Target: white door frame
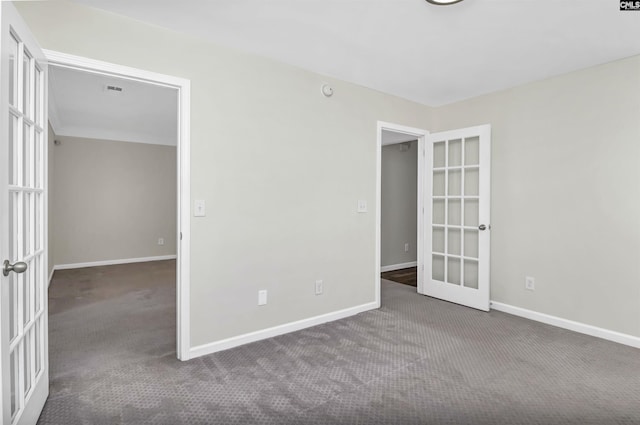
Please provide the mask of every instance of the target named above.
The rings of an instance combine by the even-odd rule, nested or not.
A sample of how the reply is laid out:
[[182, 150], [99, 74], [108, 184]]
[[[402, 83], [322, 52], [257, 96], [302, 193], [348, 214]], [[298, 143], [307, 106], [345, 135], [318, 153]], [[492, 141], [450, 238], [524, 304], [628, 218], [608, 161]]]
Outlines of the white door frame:
[[[424, 253], [424, 226], [425, 222], [424, 195], [424, 187], [426, 175], [426, 170], [425, 166], [426, 160], [425, 156], [426, 136], [430, 133], [425, 130], [381, 121], [377, 121], [377, 128], [376, 178], [376, 215], [375, 219], [376, 227], [376, 247], [375, 252], [376, 258], [375, 265], [376, 287], [375, 300], [379, 309], [381, 302], [381, 280], [380, 276], [381, 268], [381, 187], [382, 177], [381, 168], [382, 148], [383, 144], [382, 139], [382, 131], [385, 130], [414, 136], [418, 141], [417, 200], [417, 268], [418, 272], [417, 293], [423, 293]], [[394, 143], [387, 143], [383, 145], [396, 144]]]
[[185, 361], [190, 359], [190, 266], [190, 111], [190, 80], [96, 60], [43, 49], [45, 55], [50, 65], [69, 68], [102, 75], [112, 76], [172, 88], [178, 90], [178, 118], [177, 165], [177, 177], [178, 181], [177, 196], [177, 239], [176, 294], [177, 346], [176, 350], [178, 359]]

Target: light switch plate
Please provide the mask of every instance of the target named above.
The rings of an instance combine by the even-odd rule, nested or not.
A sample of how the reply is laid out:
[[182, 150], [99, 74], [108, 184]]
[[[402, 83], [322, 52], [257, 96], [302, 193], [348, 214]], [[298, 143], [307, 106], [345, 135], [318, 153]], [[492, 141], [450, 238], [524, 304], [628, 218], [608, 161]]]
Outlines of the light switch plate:
[[365, 200], [358, 200], [357, 205], [357, 212], [360, 213], [366, 213], [367, 211], [367, 201]]
[[258, 293], [258, 304], [259, 306], [268, 304], [267, 303], [267, 290], [259, 290]]
[[535, 280], [533, 277], [527, 276], [525, 278], [525, 289], [532, 291], [536, 290], [535, 289]]
[[197, 217], [202, 217], [206, 216], [206, 208], [205, 201], [203, 200], [195, 200], [194, 205], [194, 216]]

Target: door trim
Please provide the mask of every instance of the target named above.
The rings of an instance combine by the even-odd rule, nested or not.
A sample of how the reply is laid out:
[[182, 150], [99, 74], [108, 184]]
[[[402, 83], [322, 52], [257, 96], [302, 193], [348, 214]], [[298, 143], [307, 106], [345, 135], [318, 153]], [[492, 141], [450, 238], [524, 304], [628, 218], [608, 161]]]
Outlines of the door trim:
[[425, 155], [426, 139], [429, 132], [425, 130], [382, 121], [377, 121], [376, 171], [376, 209], [375, 224], [376, 228], [375, 245], [375, 301], [378, 308], [381, 306], [381, 279], [380, 275], [381, 269], [381, 188], [382, 180], [381, 171], [382, 149], [382, 131], [386, 130], [409, 135], [415, 136], [418, 141], [417, 202], [417, 264], [418, 274], [417, 293], [423, 293], [424, 253], [425, 205], [424, 192], [424, 188], [426, 173], [426, 159]]
[[69, 68], [102, 75], [112, 76], [172, 88], [178, 90], [178, 110], [177, 175], [178, 183], [177, 228], [176, 307], [177, 333], [176, 350], [178, 359], [185, 361], [190, 359], [190, 233], [190, 80], [182, 78], [115, 64], [49, 50], [42, 49], [50, 65]]

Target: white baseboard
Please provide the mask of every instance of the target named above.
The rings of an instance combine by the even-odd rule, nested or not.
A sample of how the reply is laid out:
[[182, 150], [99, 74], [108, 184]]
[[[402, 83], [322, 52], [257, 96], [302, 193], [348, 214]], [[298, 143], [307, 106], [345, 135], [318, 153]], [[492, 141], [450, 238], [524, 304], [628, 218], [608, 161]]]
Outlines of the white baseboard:
[[378, 308], [378, 304], [374, 302], [354, 307], [289, 323], [258, 331], [190, 348], [189, 359], [191, 359], [225, 350], [249, 343], [273, 337], [292, 332], [355, 315], [367, 311]]
[[383, 266], [380, 269], [380, 273], [385, 272], [398, 270], [406, 268], [415, 267], [417, 266], [417, 261], [413, 261], [413, 262], [402, 263], [398, 264]]
[[49, 276], [48, 282], [48, 286], [50, 286], [52, 279], [56, 269], [55, 265], [52, 269], [52, 270]]
[[166, 255], [162, 256], [147, 257], [135, 258], [121, 259], [111, 260], [107, 260], [91, 262], [79, 263], [65, 264], [55, 265], [53, 270], [61, 270], [82, 268], [91, 267], [113, 265], [146, 262], [168, 260], [176, 259], [178, 257], [175, 255]]
[[559, 327], [565, 329], [619, 343], [637, 348], [640, 348], [640, 338], [634, 336], [613, 331], [598, 327], [557, 317], [498, 302], [491, 301], [491, 309], [511, 314], [532, 320]]

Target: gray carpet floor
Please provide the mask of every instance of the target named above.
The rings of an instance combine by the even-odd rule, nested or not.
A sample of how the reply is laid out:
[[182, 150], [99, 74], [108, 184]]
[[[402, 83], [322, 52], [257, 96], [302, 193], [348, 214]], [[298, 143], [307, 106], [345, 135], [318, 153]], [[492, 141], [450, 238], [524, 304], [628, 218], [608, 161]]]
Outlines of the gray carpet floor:
[[529, 321], [499, 312], [485, 313], [418, 295], [412, 287], [383, 280], [382, 309], [185, 362], [175, 360], [175, 314], [174, 261], [62, 271], [56, 272], [50, 291], [50, 353], [51, 393], [38, 424], [454, 424], [640, 424], [640, 350]]

